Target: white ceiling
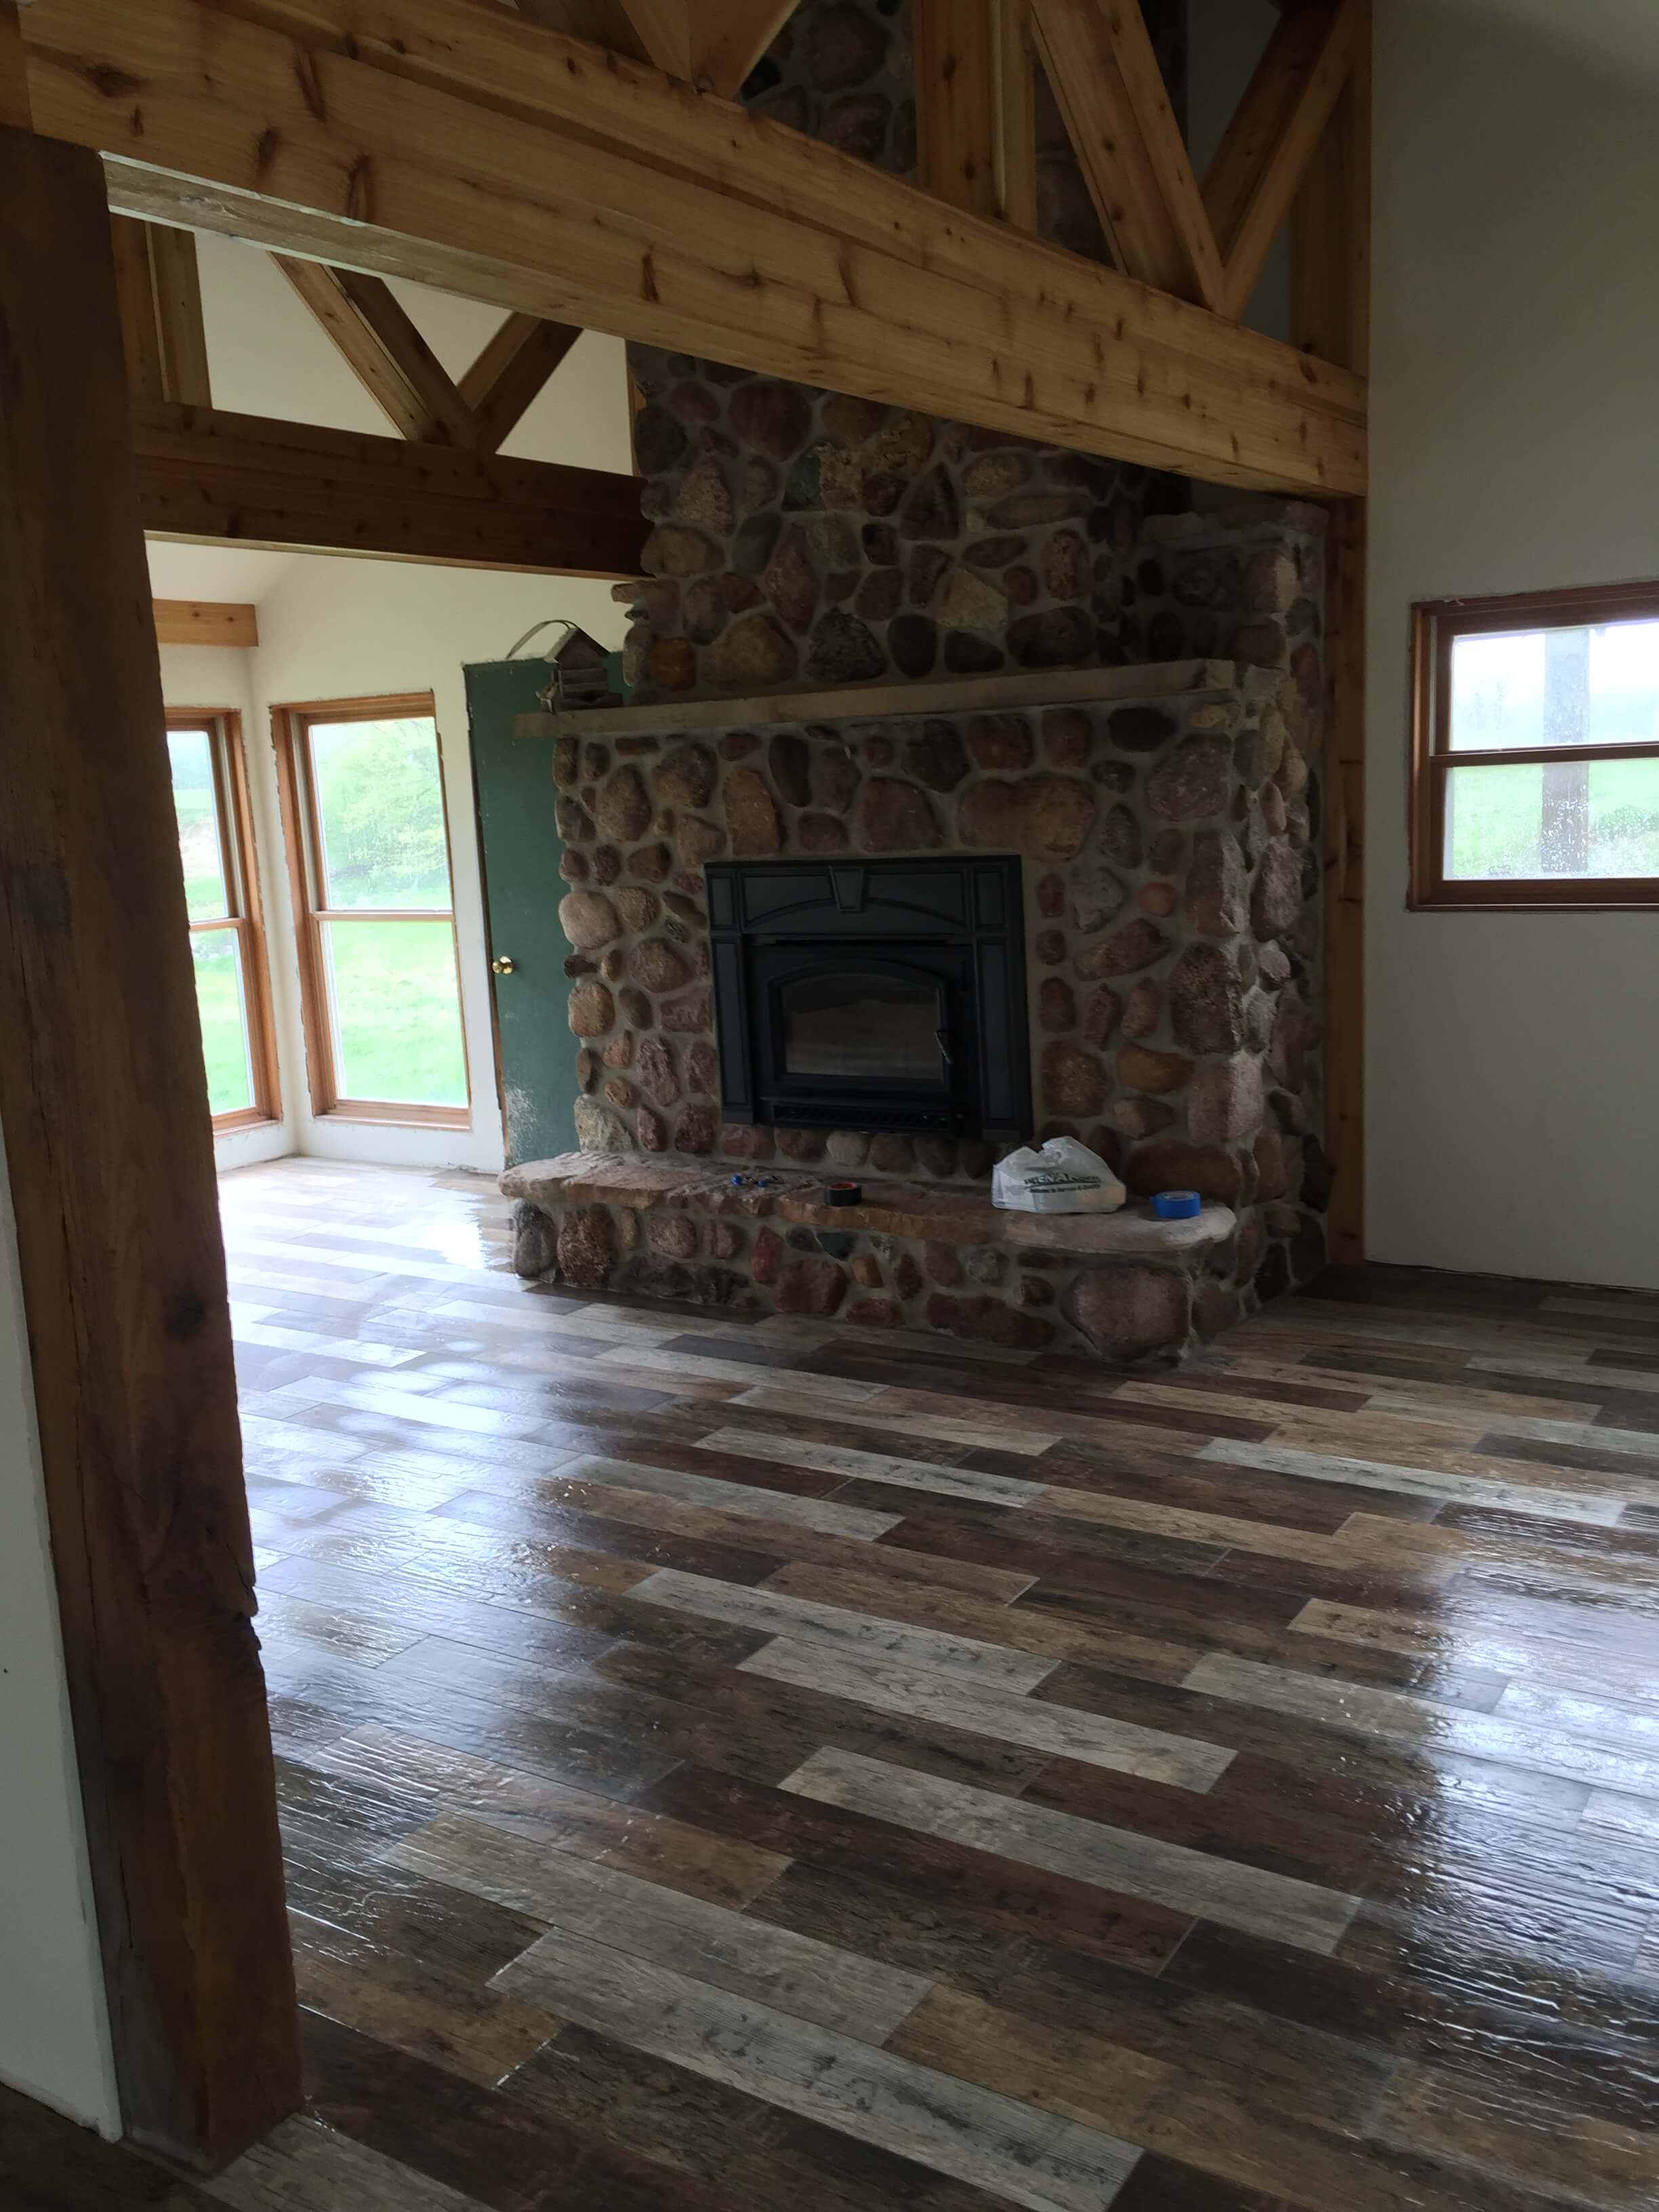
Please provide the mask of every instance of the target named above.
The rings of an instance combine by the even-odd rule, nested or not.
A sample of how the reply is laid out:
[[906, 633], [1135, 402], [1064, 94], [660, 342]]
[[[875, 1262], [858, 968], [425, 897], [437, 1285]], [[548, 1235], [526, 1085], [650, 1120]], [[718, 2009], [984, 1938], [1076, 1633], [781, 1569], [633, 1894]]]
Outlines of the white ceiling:
[[[1659, 82], [1659, 0], [1441, 0], [1441, 4], [1501, 24], [1522, 27], [1570, 45], [1592, 61], [1623, 72], [1635, 72]], [[1379, 24], [1386, 24], [1386, 9], [1382, 10]]]
[[148, 549], [153, 596], [181, 600], [219, 600], [256, 605], [302, 556], [289, 553], [167, 543], [150, 540]]

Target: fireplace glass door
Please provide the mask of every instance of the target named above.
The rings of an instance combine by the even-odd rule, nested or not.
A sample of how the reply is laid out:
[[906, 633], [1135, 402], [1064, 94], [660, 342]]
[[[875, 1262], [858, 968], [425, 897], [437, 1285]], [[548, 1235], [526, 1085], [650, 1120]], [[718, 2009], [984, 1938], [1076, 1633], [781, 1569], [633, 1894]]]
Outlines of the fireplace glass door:
[[958, 1073], [975, 1058], [969, 957], [962, 948], [931, 945], [908, 957], [871, 950], [779, 943], [757, 949], [756, 962], [762, 1037], [759, 1063], [768, 1117], [802, 1126], [953, 1127], [958, 1114]]
[[948, 1017], [937, 981], [893, 972], [856, 971], [795, 978], [779, 986], [783, 1071], [787, 1077], [922, 1085], [944, 1085], [948, 1079]]

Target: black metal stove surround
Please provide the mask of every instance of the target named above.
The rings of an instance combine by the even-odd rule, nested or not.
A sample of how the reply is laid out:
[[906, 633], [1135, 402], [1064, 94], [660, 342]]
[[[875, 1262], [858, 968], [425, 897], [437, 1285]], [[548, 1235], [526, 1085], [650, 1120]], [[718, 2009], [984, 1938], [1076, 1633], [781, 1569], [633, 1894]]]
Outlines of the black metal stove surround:
[[1031, 1105], [1020, 861], [1014, 856], [985, 858], [709, 863], [706, 872], [722, 1119], [730, 1123], [829, 1129], [902, 1130], [965, 1137], [1029, 1134]]

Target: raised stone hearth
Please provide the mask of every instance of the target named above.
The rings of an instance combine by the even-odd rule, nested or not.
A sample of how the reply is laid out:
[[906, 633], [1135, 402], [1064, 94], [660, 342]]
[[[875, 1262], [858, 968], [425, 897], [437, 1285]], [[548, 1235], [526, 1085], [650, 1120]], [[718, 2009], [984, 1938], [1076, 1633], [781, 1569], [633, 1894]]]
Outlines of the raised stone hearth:
[[1196, 1218], [1165, 1223], [1139, 1205], [1116, 1213], [1045, 1217], [997, 1209], [981, 1194], [923, 1183], [882, 1181], [864, 1184], [860, 1206], [830, 1207], [819, 1179], [779, 1171], [761, 1182], [720, 1169], [578, 1152], [508, 1170], [501, 1188], [519, 1202], [514, 1265], [528, 1279], [554, 1274], [575, 1288], [695, 1300], [745, 1311], [810, 1315], [883, 1331], [907, 1327], [1013, 1349], [1068, 1348], [1126, 1364], [1178, 1359], [1202, 1327], [1233, 1261], [1237, 1218], [1229, 1207], [1209, 1204]]

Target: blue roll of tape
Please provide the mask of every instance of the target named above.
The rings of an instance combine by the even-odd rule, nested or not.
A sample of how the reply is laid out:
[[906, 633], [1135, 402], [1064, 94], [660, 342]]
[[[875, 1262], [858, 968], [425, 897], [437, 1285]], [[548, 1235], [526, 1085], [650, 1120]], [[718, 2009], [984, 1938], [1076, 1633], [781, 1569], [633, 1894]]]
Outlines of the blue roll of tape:
[[1202, 1199], [1197, 1192], [1187, 1190], [1172, 1190], [1158, 1194], [1152, 1198], [1152, 1204], [1155, 1215], [1164, 1219], [1180, 1219], [1195, 1218], [1202, 1210]]

